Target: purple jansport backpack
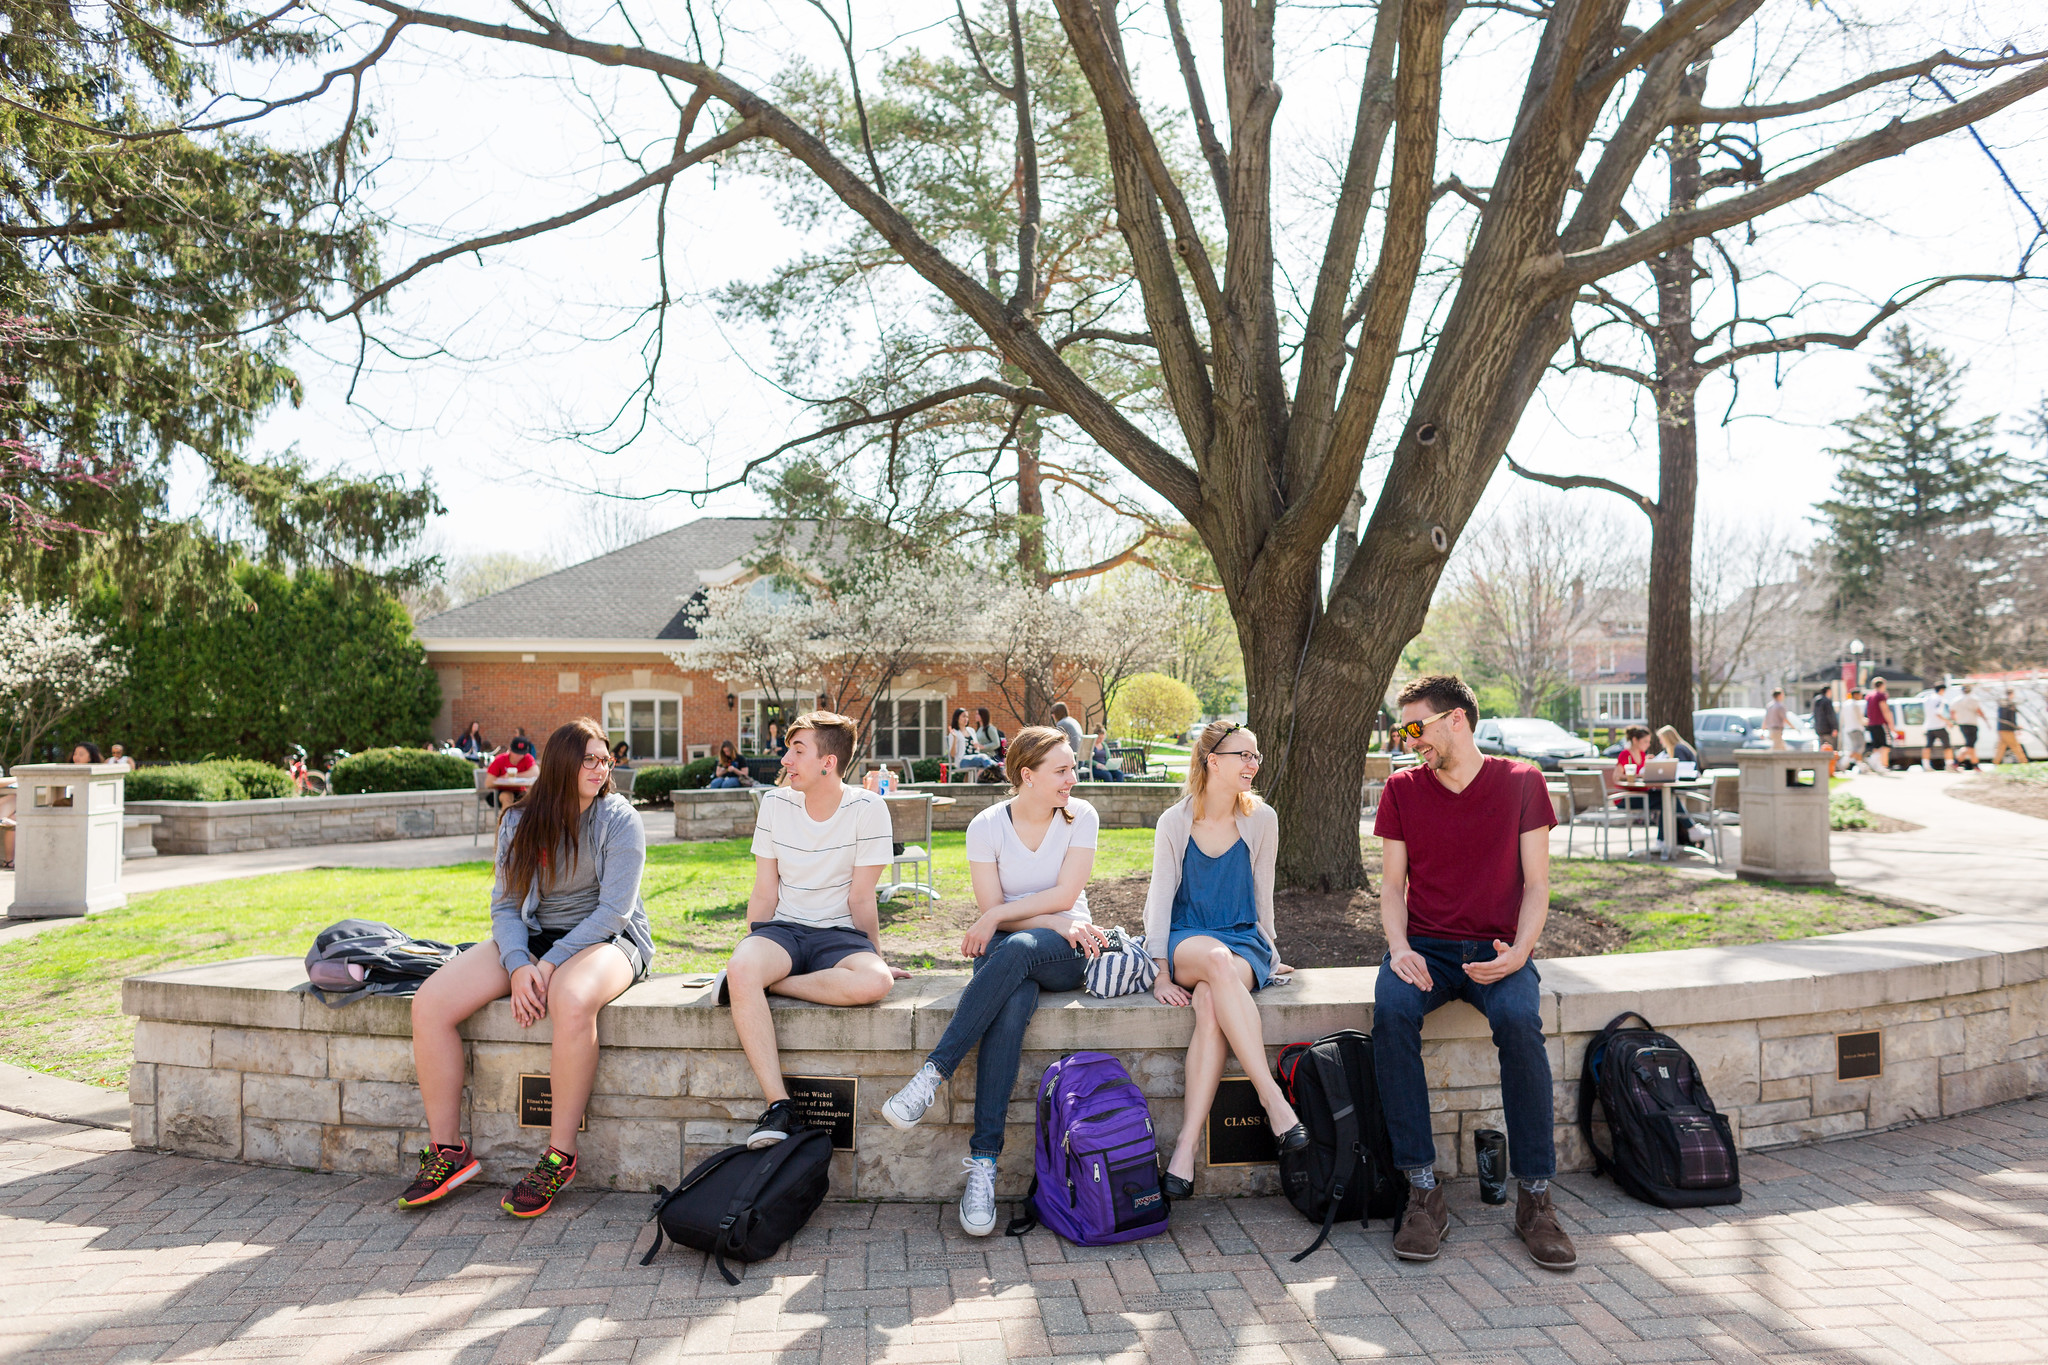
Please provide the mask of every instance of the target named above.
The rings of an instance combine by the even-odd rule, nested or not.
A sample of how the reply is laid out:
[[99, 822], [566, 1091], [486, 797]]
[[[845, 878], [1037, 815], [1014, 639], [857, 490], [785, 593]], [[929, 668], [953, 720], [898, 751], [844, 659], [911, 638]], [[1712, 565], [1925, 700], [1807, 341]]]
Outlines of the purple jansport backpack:
[[1069, 1054], [1051, 1063], [1042, 1076], [1036, 1095], [1035, 1175], [1022, 1215], [1007, 1225], [1006, 1234], [1019, 1237], [1041, 1222], [1077, 1245], [1093, 1246], [1132, 1241], [1166, 1231], [1169, 1211], [1161, 1184], [1158, 1154], [1146, 1098], [1121, 1064], [1112, 1055], [1086, 1051]]

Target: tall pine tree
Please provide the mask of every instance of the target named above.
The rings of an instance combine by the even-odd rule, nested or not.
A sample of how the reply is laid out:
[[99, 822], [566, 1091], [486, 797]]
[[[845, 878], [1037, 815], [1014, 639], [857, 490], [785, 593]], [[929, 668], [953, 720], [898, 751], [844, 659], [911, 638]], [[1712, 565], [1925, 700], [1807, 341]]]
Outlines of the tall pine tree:
[[1839, 460], [1834, 497], [1819, 504], [1820, 520], [1830, 533], [1836, 587], [1835, 606], [1843, 623], [1875, 636], [1930, 676], [1975, 666], [1993, 650], [2012, 569], [2002, 545], [1999, 522], [2021, 508], [2026, 494], [2010, 455], [1994, 448], [1995, 415], [1962, 422], [1957, 415], [1960, 384], [1967, 370], [1934, 344], [1919, 342], [1903, 324], [1886, 335], [1886, 354], [1872, 363], [1866, 410], [1836, 423], [1848, 441], [1828, 451]]

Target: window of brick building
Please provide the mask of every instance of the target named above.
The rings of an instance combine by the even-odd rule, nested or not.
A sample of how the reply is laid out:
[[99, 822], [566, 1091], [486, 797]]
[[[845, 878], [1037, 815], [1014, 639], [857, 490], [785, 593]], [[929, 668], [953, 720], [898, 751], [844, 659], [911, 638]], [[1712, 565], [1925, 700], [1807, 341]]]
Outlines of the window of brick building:
[[605, 724], [609, 740], [615, 744], [622, 740], [628, 744], [630, 758], [634, 761], [671, 761], [680, 759], [680, 694], [645, 691], [641, 693], [609, 693], [604, 700]]
[[915, 758], [938, 757], [944, 753], [945, 699], [932, 696], [889, 697], [877, 705], [873, 753], [879, 758]]

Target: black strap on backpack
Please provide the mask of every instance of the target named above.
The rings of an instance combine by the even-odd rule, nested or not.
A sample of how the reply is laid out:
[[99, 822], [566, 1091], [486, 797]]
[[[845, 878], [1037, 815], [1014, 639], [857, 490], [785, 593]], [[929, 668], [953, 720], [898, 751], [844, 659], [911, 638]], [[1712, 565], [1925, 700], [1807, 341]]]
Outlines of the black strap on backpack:
[[1577, 1120], [1582, 1136], [1593, 1159], [1595, 1176], [1609, 1175], [1616, 1167], [1613, 1158], [1600, 1150], [1593, 1136], [1592, 1121], [1593, 1109], [1597, 1094], [1597, 1063], [1612, 1036], [1621, 1031], [1624, 1021], [1630, 1018], [1638, 1019], [1645, 1029], [1655, 1032], [1655, 1026], [1641, 1013], [1631, 1010], [1617, 1015], [1591, 1039], [1584, 1054], [1579, 1088]]
[[[1360, 1130], [1356, 1110], [1356, 1096], [1352, 1094], [1348, 1073], [1342, 1062], [1341, 1045], [1326, 1050], [1321, 1045], [1310, 1047], [1309, 1052], [1327, 1097], [1332, 1102], [1332, 1118], [1335, 1125], [1336, 1160], [1321, 1227], [1311, 1246], [1289, 1259], [1297, 1264], [1323, 1246], [1332, 1229], [1336, 1215], [1361, 1156]], [[1340, 1108], [1335, 1105], [1340, 1096], [1344, 1102]], [[1360, 1219], [1363, 1226], [1369, 1217], [1368, 1213]]]
[[1035, 1204], [1035, 1196], [1038, 1190], [1038, 1180], [1035, 1173], [1031, 1185], [1021, 1204], [1021, 1213], [1009, 1221], [1005, 1228], [1005, 1236], [1010, 1237], [1021, 1237], [1036, 1228], [1038, 1220]]

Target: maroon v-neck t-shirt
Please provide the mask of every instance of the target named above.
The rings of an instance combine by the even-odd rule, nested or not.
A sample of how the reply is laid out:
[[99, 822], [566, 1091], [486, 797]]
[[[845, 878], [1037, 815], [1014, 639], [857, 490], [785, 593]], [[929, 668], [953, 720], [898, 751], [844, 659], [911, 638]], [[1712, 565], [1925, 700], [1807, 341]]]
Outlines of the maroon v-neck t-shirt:
[[1373, 833], [1383, 839], [1400, 840], [1406, 845], [1408, 926], [1410, 936], [1473, 941], [1514, 940], [1524, 886], [1519, 849], [1520, 834], [1554, 826], [1553, 810], [1540, 769], [1503, 757], [1485, 757], [1479, 774], [1462, 791], [1452, 792], [1441, 783], [1432, 769], [1421, 765], [1391, 776], [1383, 790]]

